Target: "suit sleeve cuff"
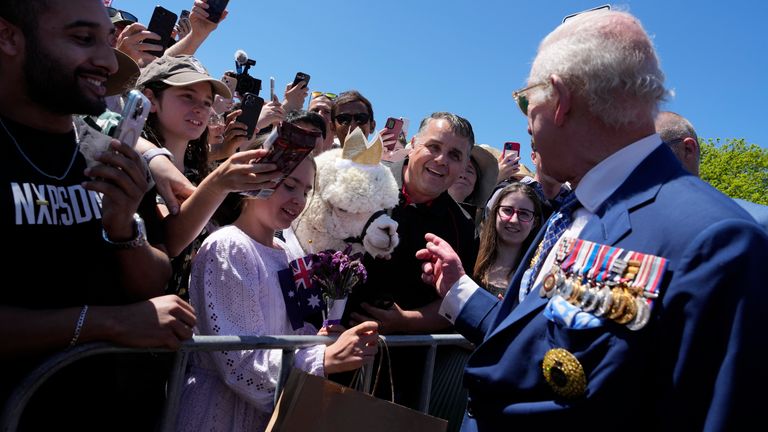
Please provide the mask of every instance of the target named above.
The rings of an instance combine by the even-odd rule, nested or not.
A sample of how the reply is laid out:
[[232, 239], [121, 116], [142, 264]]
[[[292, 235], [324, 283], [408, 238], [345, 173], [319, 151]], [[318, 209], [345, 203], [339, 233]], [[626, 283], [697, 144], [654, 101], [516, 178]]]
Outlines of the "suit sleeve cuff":
[[480, 288], [468, 275], [464, 275], [454, 284], [443, 299], [439, 310], [439, 314], [454, 324], [456, 319], [464, 306], [472, 295]]

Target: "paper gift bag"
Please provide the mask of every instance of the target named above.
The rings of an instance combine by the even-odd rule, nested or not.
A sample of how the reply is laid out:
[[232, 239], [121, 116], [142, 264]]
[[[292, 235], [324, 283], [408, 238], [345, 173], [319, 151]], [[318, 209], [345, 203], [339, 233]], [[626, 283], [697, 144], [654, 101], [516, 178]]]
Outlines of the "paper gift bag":
[[447, 421], [430, 416], [385, 400], [375, 398], [365, 393], [335, 383], [321, 377], [311, 375], [294, 368], [291, 372], [266, 430], [268, 432], [304, 432], [308, 431], [329, 432], [370, 432], [411, 431], [427, 432], [447, 430]]

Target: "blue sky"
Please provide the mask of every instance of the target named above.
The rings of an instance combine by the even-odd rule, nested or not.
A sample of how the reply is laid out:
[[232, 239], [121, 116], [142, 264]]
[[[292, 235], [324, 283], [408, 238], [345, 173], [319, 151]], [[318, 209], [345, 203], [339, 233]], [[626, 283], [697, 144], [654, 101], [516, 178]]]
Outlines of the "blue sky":
[[[505, 140], [522, 142], [523, 161], [530, 166], [526, 122], [510, 95], [524, 84], [539, 41], [559, 24], [565, 15], [600, 5], [600, 1], [521, 1], [389, 0], [385, 1], [317, 0], [270, 1], [230, 0], [230, 14], [196, 54], [217, 78], [227, 69], [233, 69], [234, 51], [243, 48], [257, 63], [250, 73], [265, 82], [262, 97], [268, 94], [268, 77], [275, 76], [279, 93], [299, 70], [311, 75], [310, 89], [337, 93], [349, 89], [357, 89], [372, 101], [379, 129], [388, 116], [410, 118], [412, 134], [422, 118], [434, 111], [451, 111], [470, 119], [478, 141], [499, 148]], [[702, 138], [742, 138], [768, 148], [767, 111], [762, 104], [768, 100], [768, 33], [767, 29], [768, 1], [681, 1], [639, 0], [615, 4], [636, 15], [654, 39], [669, 86], [676, 94], [664, 107], [690, 118]], [[114, 0], [113, 6], [133, 13], [146, 24], [157, 3], [175, 12], [191, 8], [194, 0]]]

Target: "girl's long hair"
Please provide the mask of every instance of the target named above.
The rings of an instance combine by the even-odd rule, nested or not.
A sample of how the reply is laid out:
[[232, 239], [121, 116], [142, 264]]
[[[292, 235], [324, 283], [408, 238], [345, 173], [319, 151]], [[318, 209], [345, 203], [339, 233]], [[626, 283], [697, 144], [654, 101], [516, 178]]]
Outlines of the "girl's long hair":
[[499, 243], [499, 239], [496, 227], [496, 220], [501, 203], [505, 197], [512, 193], [519, 192], [531, 200], [534, 206], [534, 213], [533, 226], [528, 236], [524, 241], [521, 247], [517, 262], [509, 263], [509, 270], [507, 275], [508, 279], [517, 268], [526, 252], [530, 246], [542, 222], [542, 203], [532, 187], [526, 184], [515, 182], [502, 189], [492, 207], [488, 217], [483, 224], [480, 236], [480, 244], [477, 258], [474, 269], [474, 278], [484, 287], [488, 287], [488, 273], [492, 263], [494, 263], [498, 255], [497, 248]]

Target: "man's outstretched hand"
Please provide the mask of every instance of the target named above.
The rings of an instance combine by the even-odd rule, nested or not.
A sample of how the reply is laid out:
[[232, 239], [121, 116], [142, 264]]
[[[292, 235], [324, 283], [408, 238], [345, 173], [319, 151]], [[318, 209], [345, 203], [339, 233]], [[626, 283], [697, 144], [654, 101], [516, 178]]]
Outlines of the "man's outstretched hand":
[[416, 252], [416, 257], [424, 262], [422, 264], [422, 280], [426, 283], [434, 285], [436, 287], [438, 294], [441, 298], [445, 296], [450, 288], [465, 274], [460, 258], [450, 245], [446, 241], [431, 233], [425, 234], [426, 248]]

